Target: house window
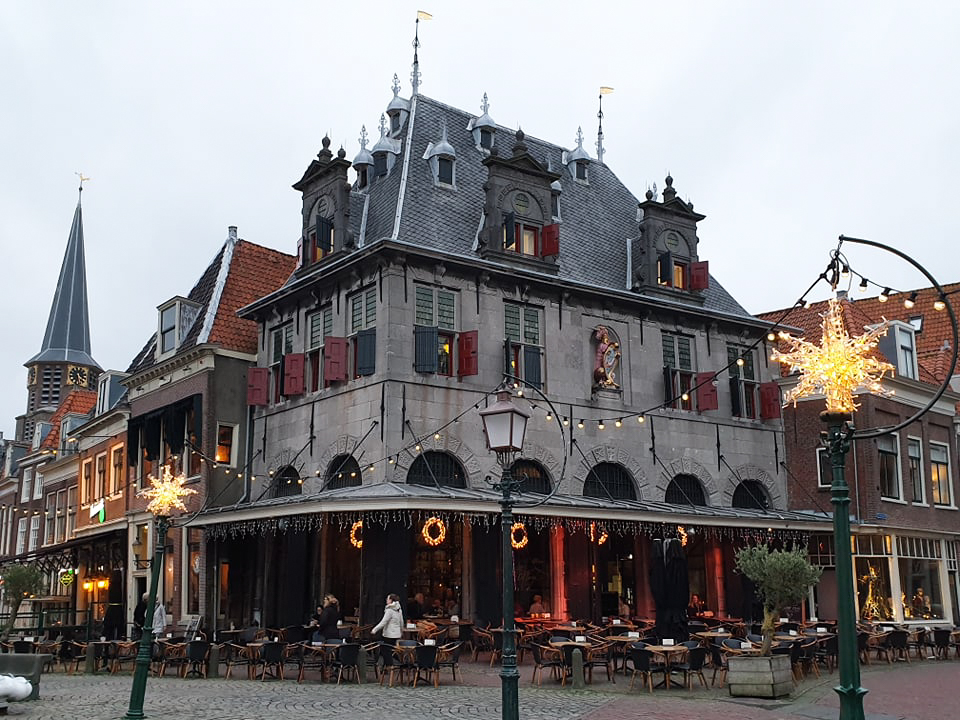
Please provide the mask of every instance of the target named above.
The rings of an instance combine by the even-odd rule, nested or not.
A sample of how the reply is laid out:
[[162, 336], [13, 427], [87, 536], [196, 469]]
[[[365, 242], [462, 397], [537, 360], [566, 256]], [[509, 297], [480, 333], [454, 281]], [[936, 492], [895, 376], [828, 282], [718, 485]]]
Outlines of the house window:
[[466, 472], [457, 458], [449, 453], [441, 451], [426, 451], [417, 456], [409, 468], [406, 480], [408, 484], [445, 487], [466, 488]]
[[666, 405], [675, 409], [692, 410], [692, 398], [689, 391], [693, 384], [695, 364], [693, 353], [694, 348], [693, 337], [670, 333], [662, 333], [664, 373], [664, 400]]
[[953, 504], [951, 488], [951, 481], [949, 465], [949, 454], [947, 445], [930, 442], [930, 457], [933, 504], [941, 506], [949, 506]]
[[77, 502], [77, 487], [73, 486], [68, 489], [67, 508], [66, 539], [70, 539], [74, 534], [76, 524]]
[[913, 330], [902, 327], [896, 327], [898, 347], [898, 369], [901, 376], [913, 379], [917, 379], [914, 334]]
[[549, 474], [544, 466], [535, 460], [521, 459], [515, 461], [511, 467], [511, 476], [520, 483], [520, 492], [531, 492], [546, 495], [550, 493], [552, 488]]
[[618, 500], [637, 500], [633, 477], [624, 467], [616, 463], [608, 462], [602, 462], [590, 468], [584, 481], [583, 496], [588, 497]]
[[828, 448], [818, 446], [817, 451], [818, 487], [823, 488], [830, 488], [832, 485], [832, 460]]
[[877, 438], [877, 447], [879, 458], [879, 480], [881, 497], [889, 499], [901, 500], [900, 482], [898, 437], [891, 435], [885, 435]]
[[271, 334], [271, 372], [274, 394], [274, 402], [280, 402], [283, 386], [283, 356], [293, 352], [293, 338], [294, 330], [293, 325], [288, 323], [287, 325], [274, 329]]
[[351, 454], [342, 454], [333, 458], [328, 466], [323, 487], [331, 490], [362, 485], [362, 472], [356, 459]]
[[65, 541], [65, 534], [67, 518], [67, 490], [61, 490], [57, 493], [56, 500], [56, 536], [55, 541], [59, 543]]
[[453, 177], [454, 162], [452, 158], [440, 157], [438, 160], [438, 183], [449, 185], [454, 185], [454, 175]]
[[31, 495], [32, 484], [34, 469], [32, 468], [25, 468], [22, 473], [21, 496], [20, 498], [21, 502], [29, 502]]
[[55, 540], [56, 520], [56, 493], [49, 493], [46, 498], [45, 521], [45, 544], [48, 545], [54, 544]]
[[587, 179], [587, 161], [576, 161], [575, 176], [577, 180], [586, 181]]
[[747, 479], [739, 482], [735, 489], [732, 500], [732, 507], [736, 508], [764, 510], [769, 508], [770, 504], [768, 493], [760, 481]]
[[82, 497], [84, 505], [91, 503], [93, 499], [93, 460], [85, 460], [82, 466], [82, 474], [81, 478], [82, 486]]
[[387, 160], [385, 152], [374, 153], [374, 174], [376, 178], [384, 177], [387, 173]]
[[665, 492], [664, 501], [669, 504], [680, 505], [707, 506], [707, 503], [703, 487], [698, 478], [692, 475], [680, 474], [671, 479]]
[[218, 424], [217, 441], [215, 459], [218, 463], [222, 463], [231, 466], [235, 464], [234, 459], [234, 453], [235, 439], [237, 426], [226, 424]]
[[556, 219], [560, 217], [559, 198], [559, 193], [555, 192], [551, 194], [551, 213], [552, 217]]
[[104, 453], [96, 456], [96, 482], [95, 495], [94, 499], [100, 499], [106, 496], [107, 455]]
[[418, 285], [415, 290], [415, 342], [416, 346], [415, 371], [420, 372], [436, 372], [437, 374], [450, 376], [454, 374], [454, 349], [457, 327], [457, 294], [451, 291]]
[[44, 480], [43, 473], [38, 470], [35, 473], [33, 485], [33, 499], [39, 499], [43, 496]]
[[674, 261], [673, 264], [673, 288], [686, 289], [688, 286], [688, 268], [685, 263]]
[[332, 308], [328, 307], [310, 315], [307, 322], [308, 332], [307, 344], [308, 352], [308, 364], [310, 376], [309, 382], [311, 391], [315, 392], [323, 387], [322, 375], [323, 363], [323, 353], [324, 339], [332, 334], [333, 313]]
[[357, 181], [356, 185], [357, 189], [361, 189], [367, 186], [368, 178], [368, 171], [366, 165], [361, 165], [363, 166], [356, 167], [357, 173]]
[[34, 551], [37, 547], [39, 539], [40, 515], [33, 515], [30, 519], [30, 533], [28, 551]]
[[732, 401], [732, 414], [739, 417], [754, 418], [758, 417], [758, 388], [755, 357], [755, 352], [750, 349], [735, 345], [727, 345], [727, 360], [730, 365], [729, 370]]
[[349, 300], [349, 326], [351, 337], [351, 350], [353, 355], [351, 367], [355, 378], [371, 375], [375, 372], [376, 354], [376, 336], [375, 332], [377, 303], [376, 287], [371, 287], [354, 294]]
[[[539, 238], [540, 230], [539, 226], [522, 222], [508, 223], [504, 224], [504, 246], [505, 250], [532, 257], [537, 257], [539, 253]], [[513, 233], [509, 226], [512, 225]]]
[[532, 386], [542, 389], [544, 382], [544, 354], [542, 338], [543, 308], [507, 302], [504, 308], [505, 348], [505, 373], [518, 377]]
[[176, 346], [176, 323], [177, 305], [171, 305], [162, 310], [160, 316], [160, 349], [162, 354], [170, 352], [174, 350]]
[[489, 150], [493, 147], [493, 140], [494, 136], [492, 132], [488, 129], [480, 129], [480, 144], [481, 148]]
[[391, 133], [396, 133], [400, 128], [400, 113], [395, 111], [390, 117], [390, 125]]
[[23, 517], [18, 520], [17, 540], [17, 548], [16, 553], [19, 555], [24, 554], [26, 547], [27, 518]]
[[925, 504], [923, 475], [922, 448], [920, 439], [910, 437], [907, 442], [908, 448], [908, 462], [910, 486], [912, 490], [912, 502], [919, 504]]
[[334, 237], [335, 233], [333, 220], [329, 218], [317, 217], [314, 229], [310, 235], [313, 252], [312, 260], [315, 262], [331, 254], [334, 248]]
[[112, 468], [110, 490], [111, 495], [119, 493], [124, 489], [125, 483], [124, 452], [124, 446], [120, 445], [112, 448]]

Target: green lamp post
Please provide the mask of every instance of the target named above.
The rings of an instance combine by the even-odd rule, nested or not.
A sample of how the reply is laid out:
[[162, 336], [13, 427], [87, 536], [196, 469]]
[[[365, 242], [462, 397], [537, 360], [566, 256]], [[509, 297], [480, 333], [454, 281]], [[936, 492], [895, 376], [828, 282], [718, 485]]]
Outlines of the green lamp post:
[[173, 509], [187, 510], [182, 500], [185, 496], [195, 494], [195, 489], [184, 487], [185, 475], [173, 476], [168, 466], [164, 468], [161, 478], [151, 477], [151, 487], [145, 490], [142, 495], [151, 499], [147, 509], [155, 516], [157, 536], [152, 564], [150, 592], [147, 605], [148, 612], [138, 651], [128, 710], [124, 718], [128, 720], [139, 720], [145, 717], [143, 709], [147, 678], [149, 674], [153, 636], [152, 618], [156, 608], [159, 581], [165, 550], [167, 532], [171, 524], [170, 514]]

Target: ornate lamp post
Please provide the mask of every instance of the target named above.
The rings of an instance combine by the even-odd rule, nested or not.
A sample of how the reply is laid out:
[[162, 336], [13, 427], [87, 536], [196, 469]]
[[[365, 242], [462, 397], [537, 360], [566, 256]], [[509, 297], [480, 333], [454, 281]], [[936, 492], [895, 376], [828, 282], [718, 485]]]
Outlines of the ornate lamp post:
[[165, 466], [161, 478], [151, 477], [151, 487], [143, 491], [142, 495], [151, 499], [147, 509], [155, 516], [157, 535], [151, 577], [150, 593], [147, 605], [148, 613], [140, 642], [128, 710], [125, 716], [125, 720], [139, 720], [144, 718], [143, 706], [147, 680], [151, 658], [151, 648], [153, 639], [152, 618], [156, 608], [160, 570], [163, 564], [167, 532], [171, 523], [169, 515], [173, 509], [187, 510], [182, 498], [197, 492], [192, 488], [183, 487], [186, 479], [184, 475], [173, 476], [169, 468]]
[[850, 448], [853, 430], [852, 415], [857, 406], [852, 395], [856, 388], [863, 387], [874, 393], [888, 394], [880, 384], [884, 375], [893, 370], [893, 366], [869, 355], [877, 345], [878, 337], [887, 333], [885, 323], [859, 336], [851, 337], [847, 334], [839, 301], [832, 298], [822, 321], [822, 340], [819, 346], [781, 332], [780, 338], [791, 348], [787, 353], [774, 350], [772, 358], [802, 373], [798, 384], [786, 394], [785, 403], [795, 402], [800, 398], [815, 394], [826, 394], [826, 410], [819, 416], [827, 427], [827, 442], [832, 464], [832, 496], [838, 603], [839, 686], [835, 688], [840, 697], [840, 720], [864, 720], [863, 697], [868, 691], [860, 686], [860, 675], [849, 516], [849, 489], [845, 477], [845, 457]]
[[495, 451], [502, 470], [500, 482], [493, 487], [501, 492], [502, 568], [502, 589], [503, 643], [501, 672], [502, 704], [502, 720], [519, 720], [518, 696], [518, 679], [515, 634], [513, 574], [514, 570], [511, 531], [513, 524], [513, 495], [519, 488], [519, 481], [513, 478], [510, 469], [516, 453], [522, 451], [527, 422], [531, 413], [513, 404], [509, 391], [499, 391], [497, 402], [480, 412], [489, 449]]

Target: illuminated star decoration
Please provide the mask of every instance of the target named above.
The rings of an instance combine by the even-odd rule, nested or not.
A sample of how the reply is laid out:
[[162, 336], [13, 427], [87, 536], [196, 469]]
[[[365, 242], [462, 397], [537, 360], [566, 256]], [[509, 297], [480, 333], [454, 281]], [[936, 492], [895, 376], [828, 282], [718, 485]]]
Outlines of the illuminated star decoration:
[[860, 386], [873, 393], [887, 395], [892, 394], [881, 386], [881, 380], [888, 372], [892, 375], [894, 368], [890, 363], [869, 356], [878, 343], [878, 338], [887, 334], [887, 320], [857, 337], [850, 337], [845, 328], [840, 302], [836, 299], [830, 299], [828, 312], [822, 316], [822, 341], [820, 346], [782, 332], [779, 336], [791, 349], [787, 352], [775, 350], [770, 358], [801, 372], [799, 383], [785, 395], [784, 404], [796, 403], [798, 399], [816, 394], [825, 394], [827, 411], [852, 413], [858, 406], [854, 401], [853, 392]]
[[196, 493], [196, 489], [184, 487], [186, 477], [181, 474], [174, 477], [168, 466], [164, 466], [161, 478], [150, 476], [151, 486], [140, 493], [141, 496], [150, 498], [147, 510], [155, 515], [167, 516], [175, 508], [183, 511], [187, 509], [182, 498]]

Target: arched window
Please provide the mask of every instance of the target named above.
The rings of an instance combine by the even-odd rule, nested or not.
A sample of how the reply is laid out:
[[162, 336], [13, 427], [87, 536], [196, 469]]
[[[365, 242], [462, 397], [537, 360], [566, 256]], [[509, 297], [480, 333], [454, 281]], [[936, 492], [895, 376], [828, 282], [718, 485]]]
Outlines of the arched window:
[[302, 493], [302, 480], [297, 470], [291, 464], [278, 469], [274, 476], [274, 497], [282, 497], [298, 495]]
[[547, 494], [551, 493], [551, 481], [548, 472], [539, 462], [526, 459], [522, 459], [514, 462], [511, 469], [514, 478], [521, 480], [520, 491]]
[[670, 504], [681, 505], [707, 506], [704, 490], [700, 482], [695, 476], [687, 474], [681, 474], [674, 477], [670, 482], [665, 493], [665, 502]]
[[327, 468], [324, 485], [324, 489], [334, 489], [358, 486], [362, 484], [361, 470], [356, 459], [351, 454], [342, 454], [333, 458]]
[[438, 451], [426, 451], [417, 457], [409, 468], [407, 476], [407, 484], [434, 486], [436, 477], [436, 483], [445, 487], [466, 488], [466, 473], [459, 461], [449, 453]]
[[594, 466], [587, 475], [584, 485], [583, 495], [587, 497], [606, 498], [630, 500], [636, 500], [636, 492], [632, 476], [624, 467], [615, 463], [603, 462]]
[[756, 480], [743, 480], [737, 486], [733, 495], [732, 506], [736, 508], [764, 510], [770, 507], [770, 503], [768, 494], [762, 483]]

